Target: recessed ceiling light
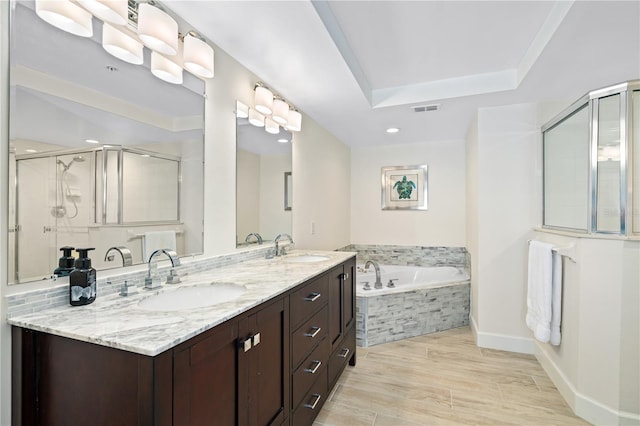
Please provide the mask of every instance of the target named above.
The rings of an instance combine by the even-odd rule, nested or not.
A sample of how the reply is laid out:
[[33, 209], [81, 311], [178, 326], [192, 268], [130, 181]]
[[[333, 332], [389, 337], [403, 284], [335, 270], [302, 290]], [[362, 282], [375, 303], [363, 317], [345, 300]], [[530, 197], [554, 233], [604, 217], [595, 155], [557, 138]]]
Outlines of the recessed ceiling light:
[[39, 152], [35, 149], [26, 149], [25, 152], [30, 153], [36, 153]]
[[393, 127], [389, 127], [391, 128], [387, 128], [386, 131], [388, 133], [397, 133], [401, 130], [399, 128]]
[[95, 144], [99, 144], [100, 142], [98, 140], [90, 139], [85, 139], [85, 142]]
[[289, 141], [290, 140], [283, 138], [279, 138], [281, 139], [277, 139], [277, 142], [282, 143], [288, 143]]

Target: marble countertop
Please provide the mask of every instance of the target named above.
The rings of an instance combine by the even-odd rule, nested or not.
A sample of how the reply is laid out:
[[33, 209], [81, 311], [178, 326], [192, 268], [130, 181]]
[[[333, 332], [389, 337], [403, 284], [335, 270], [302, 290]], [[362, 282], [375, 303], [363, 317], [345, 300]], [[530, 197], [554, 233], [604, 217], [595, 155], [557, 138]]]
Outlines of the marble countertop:
[[[7, 321], [12, 325], [120, 349], [149, 356], [155, 356], [284, 292], [309, 279], [326, 271], [352, 257], [356, 254], [348, 252], [294, 250], [285, 256], [272, 259], [257, 259], [186, 276], [181, 284], [165, 285], [159, 290], [142, 290], [137, 294], [124, 297], [117, 294], [101, 297], [98, 290], [98, 297], [94, 303], [79, 307], [66, 306], [44, 310], [34, 313], [12, 317]], [[172, 292], [182, 287], [213, 282], [229, 282], [246, 286], [246, 291], [236, 299], [206, 307], [188, 310], [154, 311], [145, 310], [138, 306], [139, 301], [161, 292]], [[317, 254], [329, 259], [311, 263], [295, 263], [292, 259], [303, 254]]]

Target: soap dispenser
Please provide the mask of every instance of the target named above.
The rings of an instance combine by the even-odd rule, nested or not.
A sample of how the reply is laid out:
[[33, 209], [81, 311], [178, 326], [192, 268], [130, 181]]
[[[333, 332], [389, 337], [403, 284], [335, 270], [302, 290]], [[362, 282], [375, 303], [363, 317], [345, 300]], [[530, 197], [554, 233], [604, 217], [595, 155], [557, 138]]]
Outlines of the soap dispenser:
[[80, 254], [75, 261], [75, 267], [69, 275], [70, 293], [70, 304], [73, 306], [87, 305], [95, 301], [97, 293], [96, 282], [96, 270], [91, 267], [91, 260], [88, 256], [88, 251], [95, 249], [93, 248], [79, 248], [75, 250]]
[[60, 247], [60, 251], [63, 251], [63, 256], [59, 260], [59, 266], [54, 270], [54, 274], [58, 277], [64, 277], [68, 276], [74, 268], [74, 263], [75, 259], [71, 254], [75, 247], [66, 246]]

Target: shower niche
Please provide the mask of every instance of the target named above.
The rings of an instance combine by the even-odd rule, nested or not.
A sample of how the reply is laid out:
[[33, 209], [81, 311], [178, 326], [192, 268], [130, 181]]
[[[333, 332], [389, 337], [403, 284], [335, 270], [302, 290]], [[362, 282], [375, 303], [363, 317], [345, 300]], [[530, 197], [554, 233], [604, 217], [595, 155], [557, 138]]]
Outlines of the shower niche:
[[543, 127], [543, 227], [587, 234], [605, 234], [621, 236], [640, 236], [640, 80], [634, 80], [590, 92], [581, 98]]
[[181, 158], [167, 154], [113, 146], [106, 146], [88, 151], [76, 151], [46, 155], [15, 155], [15, 210], [12, 214], [16, 224], [14, 247], [15, 258], [10, 261], [16, 281], [48, 278], [60, 254], [57, 249], [62, 246], [85, 247], [97, 247], [95, 263], [102, 264], [101, 256], [112, 245], [128, 245], [135, 252], [136, 241], [144, 230], [156, 226], [180, 228], [180, 202]]

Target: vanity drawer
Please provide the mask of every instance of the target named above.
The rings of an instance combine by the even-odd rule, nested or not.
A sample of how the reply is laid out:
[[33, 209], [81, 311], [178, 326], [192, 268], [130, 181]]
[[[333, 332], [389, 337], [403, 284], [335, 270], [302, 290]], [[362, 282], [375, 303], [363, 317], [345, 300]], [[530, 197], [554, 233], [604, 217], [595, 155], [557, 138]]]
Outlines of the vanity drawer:
[[305, 395], [300, 404], [296, 409], [292, 417], [292, 425], [299, 426], [303, 426], [312, 425], [313, 421], [316, 417], [325, 401], [328, 396], [327, 379], [327, 374], [322, 374], [316, 381], [311, 388]]
[[312, 317], [301, 325], [297, 330], [293, 332], [291, 337], [292, 347], [292, 364], [295, 369], [302, 362], [313, 348], [323, 339], [328, 335], [328, 318], [329, 310], [327, 304], [323, 308]]
[[302, 400], [308, 390], [317, 379], [322, 375], [326, 376], [327, 372], [327, 364], [329, 360], [330, 350], [330, 343], [328, 338], [325, 338], [301, 364], [293, 374], [292, 390], [293, 396], [293, 407], [297, 406]]
[[298, 327], [301, 322], [320, 309], [328, 300], [329, 284], [329, 278], [326, 273], [305, 285], [300, 289], [294, 292], [290, 297], [290, 314], [291, 328], [294, 329]]
[[329, 361], [328, 370], [329, 383], [333, 384], [345, 367], [346, 363], [350, 360], [355, 351], [356, 344], [355, 343], [355, 327], [351, 327], [350, 331], [346, 335], [336, 350], [332, 353]]

